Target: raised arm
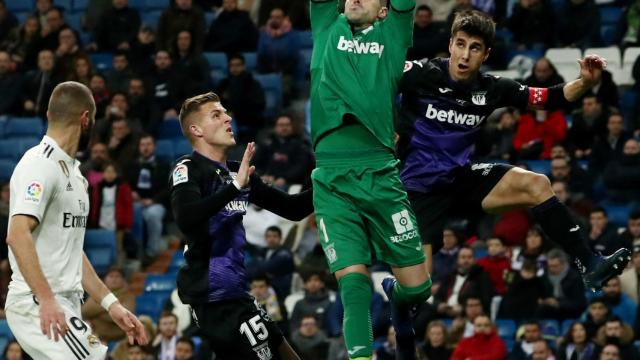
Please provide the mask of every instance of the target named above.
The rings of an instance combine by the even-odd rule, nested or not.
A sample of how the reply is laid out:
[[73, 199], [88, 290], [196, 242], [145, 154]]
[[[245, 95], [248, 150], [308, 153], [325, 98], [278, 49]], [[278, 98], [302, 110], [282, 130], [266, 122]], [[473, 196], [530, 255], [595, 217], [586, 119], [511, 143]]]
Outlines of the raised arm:
[[563, 88], [563, 93], [567, 101], [572, 102], [576, 101], [586, 92], [601, 81], [603, 69], [606, 67], [606, 60], [598, 55], [588, 55], [583, 59], [578, 61], [580, 68], [580, 78], [566, 84]]
[[320, 32], [328, 28], [337, 18], [339, 14], [338, 9], [338, 0], [310, 0], [310, 16], [312, 32]]
[[383, 25], [386, 31], [389, 31], [388, 36], [395, 40], [394, 42], [400, 46], [408, 48], [412, 45], [413, 41], [414, 13], [416, 5], [416, 0], [387, 0], [388, 15], [383, 22]]

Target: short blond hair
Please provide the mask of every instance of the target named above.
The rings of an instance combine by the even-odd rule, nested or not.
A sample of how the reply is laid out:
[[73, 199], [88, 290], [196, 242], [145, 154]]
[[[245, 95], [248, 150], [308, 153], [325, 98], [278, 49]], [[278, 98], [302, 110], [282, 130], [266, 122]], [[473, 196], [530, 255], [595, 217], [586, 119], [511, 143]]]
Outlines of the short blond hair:
[[197, 95], [187, 99], [182, 104], [179, 115], [179, 122], [183, 133], [191, 142], [191, 137], [189, 131], [189, 126], [192, 124], [191, 117], [192, 114], [198, 112], [204, 104], [208, 103], [213, 102], [213, 103], [220, 102], [219, 96], [213, 92], [210, 92], [198, 95]]
[[50, 98], [47, 111], [49, 114], [49, 121], [52, 123], [66, 123], [75, 117], [79, 116], [85, 111], [89, 111], [91, 117], [96, 113], [96, 108], [92, 93], [87, 86], [78, 82], [68, 81], [59, 84], [55, 87]]

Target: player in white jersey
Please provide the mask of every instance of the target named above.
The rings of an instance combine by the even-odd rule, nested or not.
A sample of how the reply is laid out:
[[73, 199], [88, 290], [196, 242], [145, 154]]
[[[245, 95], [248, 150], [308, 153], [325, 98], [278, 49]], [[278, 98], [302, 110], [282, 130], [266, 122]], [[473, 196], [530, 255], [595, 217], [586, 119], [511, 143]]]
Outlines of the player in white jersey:
[[127, 333], [130, 343], [146, 344], [147, 339], [142, 325], [136, 317], [118, 302], [116, 298], [98, 277], [83, 251], [83, 243], [89, 207], [86, 179], [79, 172], [79, 162], [73, 158], [77, 151], [86, 147], [94, 121], [96, 108], [90, 89], [77, 82], [65, 82], [56, 87], [51, 96], [47, 113], [48, 123], [47, 133], [40, 144], [28, 150], [17, 165], [10, 181], [10, 218], [7, 238], [10, 265], [13, 272], [5, 307], [9, 327], [24, 350], [35, 359], [104, 359], [107, 349], [92, 333], [91, 329], [81, 318], [80, 308], [84, 289], [107, 310], [112, 319]]

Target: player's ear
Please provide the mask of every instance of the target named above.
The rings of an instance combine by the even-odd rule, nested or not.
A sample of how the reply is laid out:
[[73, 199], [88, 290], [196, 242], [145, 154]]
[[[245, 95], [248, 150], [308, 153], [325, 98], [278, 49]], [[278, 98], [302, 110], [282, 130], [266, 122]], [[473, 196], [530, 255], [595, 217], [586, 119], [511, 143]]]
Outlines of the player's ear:
[[82, 129], [84, 130], [90, 126], [90, 119], [91, 121], [90, 115], [88, 110], [86, 110], [82, 112], [80, 116], [80, 124]]
[[189, 131], [192, 137], [196, 138], [204, 136], [203, 135], [203, 131], [201, 127], [194, 123], [192, 123], [189, 127]]
[[384, 6], [383, 6], [379, 9], [377, 17], [380, 20], [382, 20], [386, 18], [388, 14], [388, 8]]
[[492, 48], [488, 47], [490, 48], [486, 48], [485, 53], [483, 59], [483, 63], [486, 62], [490, 54]]

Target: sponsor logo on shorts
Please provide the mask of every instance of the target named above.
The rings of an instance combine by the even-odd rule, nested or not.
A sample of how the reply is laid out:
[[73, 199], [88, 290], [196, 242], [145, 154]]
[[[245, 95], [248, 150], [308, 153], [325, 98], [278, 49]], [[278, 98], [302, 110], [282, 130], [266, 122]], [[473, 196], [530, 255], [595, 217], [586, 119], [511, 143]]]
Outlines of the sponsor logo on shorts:
[[418, 233], [415, 229], [414, 225], [409, 214], [410, 213], [406, 209], [392, 215], [392, 219], [397, 235], [390, 236], [390, 240], [394, 243], [398, 243], [412, 239], [417, 237]]
[[325, 252], [327, 259], [329, 262], [331, 264], [337, 261], [337, 253], [332, 243], [325, 248]]
[[477, 171], [482, 170], [482, 176], [487, 176], [493, 168], [494, 164], [484, 163], [477, 163], [479, 164], [474, 164], [471, 166], [471, 170], [473, 171]]
[[180, 164], [174, 169], [172, 177], [173, 177], [173, 184], [174, 186], [188, 181], [188, 169], [186, 165], [182, 164]]
[[258, 347], [252, 349], [256, 352], [257, 357], [261, 360], [270, 360], [274, 357], [273, 356], [267, 342]]
[[40, 182], [36, 181], [32, 181], [27, 188], [25, 194], [25, 202], [30, 202], [35, 204], [39, 204], [41, 202], [44, 189], [43, 185]]

